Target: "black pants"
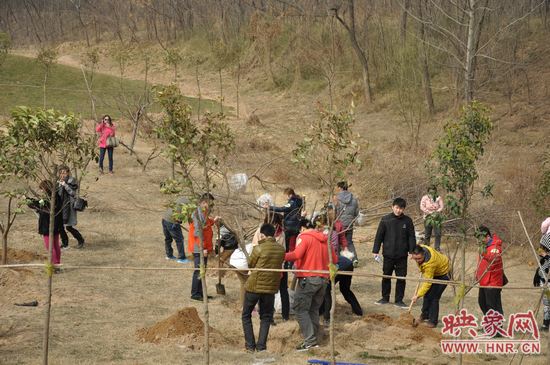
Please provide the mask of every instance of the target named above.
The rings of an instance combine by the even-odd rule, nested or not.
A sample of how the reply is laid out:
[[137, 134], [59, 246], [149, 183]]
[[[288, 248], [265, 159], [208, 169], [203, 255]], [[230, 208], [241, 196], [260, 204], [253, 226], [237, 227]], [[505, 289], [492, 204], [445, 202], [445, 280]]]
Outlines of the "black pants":
[[[422, 319], [428, 319], [432, 323], [437, 325], [438, 321], [439, 311], [439, 302], [442, 295], [447, 286], [446, 284], [439, 284], [433, 283], [428, 291], [424, 296], [423, 301], [421, 316]], [[442, 276], [434, 276], [433, 280], [434, 279], [439, 280], [449, 280], [449, 276], [446, 275]]]
[[[285, 320], [289, 320], [290, 306], [288, 290], [288, 272], [284, 272], [281, 279], [280, 284], [279, 293], [280, 291], [282, 318]], [[286, 269], [290, 267], [289, 263], [285, 261], [284, 268]]]
[[[405, 277], [407, 274], [407, 257], [395, 259], [390, 257], [384, 256], [383, 265], [383, 275], [392, 275], [395, 270], [395, 275]], [[406, 284], [406, 280], [397, 280], [396, 286], [395, 297], [395, 302], [399, 302], [403, 300], [405, 291]], [[384, 278], [382, 281], [382, 298], [389, 301], [391, 290], [391, 279]]]
[[[197, 270], [196, 269], [193, 273], [192, 282], [191, 295], [194, 297], [202, 297], [203, 295], [202, 283], [200, 277], [200, 270], [197, 269], [200, 267], [200, 254], [198, 253], [193, 253], [194, 261], [194, 266]], [[207, 266], [207, 257], [204, 257], [205, 267]]]
[[66, 231], [70, 232], [72, 236], [76, 239], [79, 244], [84, 242], [84, 239], [78, 230], [73, 226], [63, 226], [63, 228], [60, 232], [61, 240], [63, 248], [68, 246], [69, 238]]
[[[356, 297], [352, 291], [351, 286], [352, 276], [344, 275], [337, 275], [335, 279], [335, 284], [339, 282], [339, 289], [345, 300], [351, 305], [352, 311], [355, 314], [360, 316], [364, 315], [362, 309]], [[329, 283], [325, 292], [324, 300], [323, 304], [320, 309], [320, 314], [323, 314], [324, 319], [327, 321], [330, 319], [330, 311], [332, 306], [331, 289], [330, 283]]]
[[[279, 291], [281, 300], [282, 312], [282, 317], [285, 321], [289, 319], [290, 308], [290, 304], [288, 290], [288, 272], [284, 272], [281, 279]], [[285, 246], [286, 244], [285, 252], [289, 252], [291, 237], [296, 236], [296, 232], [291, 230], [285, 230]], [[284, 269], [290, 269], [292, 266], [291, 262], [284, 262]]]
[[437, 227], [427, 223], [426, 224], [426, 220], [424, 224], [425, 228], [425, 235], [424, 239], [425, 243], [429, 246], [430, 244], [430, 240], [432, 235], [432, 231], [434, 232], [435, 240], [434, 248], [439, 251], [440, 251], [441, 239], [442, 234], [441, 231], [441, 226]]
[[99, 162], [99, 168], [102, 172], [103, 170], [103, 163], [105, 155], [106, 151], [107, 152], [109, 164], [109, 171], [112, 172], [114, 163], [113, 160], [113, 147], [109, 147], [103, 148], [100, 147]]
[[478, 299], [478, 303], [484, 315], [491, 309], [492, 309], [502, 314], [504, 314], [503, 312], [501, 298], [501, 289], [491, 288], [479, 288]]
[[162, 223], [163, 231], [165, 239], [165, 253], [167, 257], [173, 256], [172, 240], [176, 241], [176, 245], [178, 253], [178, 259], [186, 259], [184, 247], [184, 240], [181, 225], [176, 223], [171, 223], [162, 218]]
[[[245, 340], [246, 349], [251, 350], [266, 350], [266, 344], [271, 322], [273, 318], [274, 308], [274, 294], [256, 293], [246, 291], [242, 312], [242, 322]], [[251, 317], [252, 312], [255, 306], [259, 301], [260, 329], [258, 339], [257, 343], [255, 339]]]

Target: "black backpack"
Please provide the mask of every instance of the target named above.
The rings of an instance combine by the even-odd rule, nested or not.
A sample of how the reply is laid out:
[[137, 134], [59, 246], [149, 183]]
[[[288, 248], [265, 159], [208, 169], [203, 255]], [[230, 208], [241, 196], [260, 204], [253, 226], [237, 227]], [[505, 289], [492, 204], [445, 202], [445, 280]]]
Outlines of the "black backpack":
[[76, 211], [83, 212], [88, 205], [88, 201], [80, 197], [78, 197], [74, 199], [73, 207]]

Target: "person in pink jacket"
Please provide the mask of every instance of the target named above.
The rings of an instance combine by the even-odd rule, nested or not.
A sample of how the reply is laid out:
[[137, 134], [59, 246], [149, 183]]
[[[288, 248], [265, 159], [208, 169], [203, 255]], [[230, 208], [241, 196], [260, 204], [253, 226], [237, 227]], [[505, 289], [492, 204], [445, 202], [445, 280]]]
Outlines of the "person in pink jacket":
[[548, 217], [542, 222], [541, 227], [541, 232], [543, 235], [548, 234], [550, 234], [550, 217]]
[[103, 163], [105, 155], [106, 151], [108, 155], [109, 165], [109, 173], [112, 174], [113, 172], [113, 153], [114, 149], [113, 147], [109, 147], [107, 141], [109, 137], [115, 137], [115, 127], [110, 116], [106, 114], [102, 119], [96, 126], [96, 132], [99, 134], [98, 145], [100, 149], [99, 162], [99, 169], [101, 174], [104, 172]]
[[428, 189], [428, 193], [422, 197], [420, 204], [420, 209], [422, 210], [424, 219], [425, 233], [424, 240], [425, 244], [429, 246], [432, 233], [432, 229], [434, 231], [435, 239], [435, 243], [434, 248], [438, 251], [440, 251], [441, 237], [441, 225], [434, 224], [431, 219], [426, 219], [432, 215], [432, 218], [437, 214], [443, 211], [444, 207], [442, 198], [438, 195], [436, 186], [430, 186]]

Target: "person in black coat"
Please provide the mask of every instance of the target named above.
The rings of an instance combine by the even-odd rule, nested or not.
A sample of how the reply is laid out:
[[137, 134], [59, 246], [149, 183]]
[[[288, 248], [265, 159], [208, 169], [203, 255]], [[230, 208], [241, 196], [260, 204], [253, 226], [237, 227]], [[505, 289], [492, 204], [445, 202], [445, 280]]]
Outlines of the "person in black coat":
[[[378, 261], [381, 247], [383, 251], [383, 275], [393, 275], [394, 270], [396, 276], [406, 277], [407, 273], [407, 258], [416, 245], [416, 240], [414, 226], [412, 219], [403, 213], [407, 205], [404, 198], [396, 198], [392, 204], [392, 213], [381, 218], [376, 234], [373, 249], [374, 258]], [[409, 307], [403, 301], [406, 284], [405, 280], [397, 280], [395, 295], [395, 306], [405, 309]], [[391, 279], [382, 278], [382, 298], [375, 304], [388, 304], [391, 291]]]
[[[38, 216], [38, 233], [43, 236], [44, 244], [47, 250], [49, 250], [50, 236], [49, 238], [50, 222], [50, 202], [52, 191], [54, 187], [51, 181], [44, 180], [39, 185], [40, 189], [45, 193], [45, 197], [39, 200], [31, 198], [27, 198], [27, 203], [30, 208], [37, 212]], [[60, 264], [61, 258], [61, 251], [59, 241], [61, 232], [63, 227], [62, 201], [60, 195], [55, 193], [55, 206], [54, 229], [54, 234], [52, 252], [52, 264]]]
[[68, 248], [69, 238], [67, 234], [67, 230], [78, 242], [77, 248], [83, 248], [85, 241], [82, 235], [75, 227], [77, 224], [77, 211], [74, 206], [75, 199], [78, 197], [78, 190], [79, 188], [77, 180], [70, 174], [70, 170], [68, 166], [61, 166], [59, 169], [59, 179], [57, 189], [58, 194], [61, 198], [63, 207], [62, 212], [64, 227], [60, 233], [61, 239], [61, 248]]
[[[281, 207], [271, 206], [264, 206], [270, 210], [270, 211], [284, 214], [283, 221], [285, 237], [285, 252], [293, 251], [295, 247], [296, 238], [300, 232], [300, 225], [303, 202], [302, 198], [296, 194], [292, 188], [288, 187], [284, 191], [288, 198], [287, 204]], [[282, 310], [282, 316], [285, 321], [289, 319], [290, 308], [288, 290], [288, 272], [283, 272], [280, 285], [280, 291]], [[284, 262], [284, 268], [287, 269], [292, 266], [289, 262]]]
[[[335, 284], [339, 284], [339, 289], [346, 301], [350, 304], [353, 314], [359, 316], [363, 316], [363, 311], [355, 295], [351, 289], [352, 275], [344, 275], [338, 274], [335, 278]], [[330, 311], [332, 306], [331, 285], [329, 281], [326, 289], [323, 304], [320, 309], [320, 315], [322, 313], [326, 324], [330, 322]], [[351, 260], [341, 255], [338, 258], [338, 271], [344, 271], [353, 272], [354, 268], [352, 260]]]

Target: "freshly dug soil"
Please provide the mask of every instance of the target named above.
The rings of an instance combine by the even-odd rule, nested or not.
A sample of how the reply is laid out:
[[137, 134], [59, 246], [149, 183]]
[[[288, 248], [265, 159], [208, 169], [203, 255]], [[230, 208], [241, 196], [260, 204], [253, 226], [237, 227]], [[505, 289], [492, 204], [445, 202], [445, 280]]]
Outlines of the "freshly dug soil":
[[[169, 317], [157, 323], [150, 327], [139, 329], [136, 333], [140, 341], [158, 344], [164, 342], [176, 342], [190, 349], [201, 349], [204, 344], [204, 323], [199, 316], [196, 307], [186, 307]], [[229, 338], [225, 338], [217, 331], [213, 328], [209, 326], [211, 343], [218, 345], [226, 345], [233, 343]]]

